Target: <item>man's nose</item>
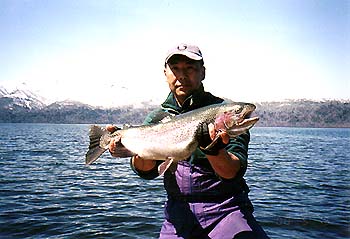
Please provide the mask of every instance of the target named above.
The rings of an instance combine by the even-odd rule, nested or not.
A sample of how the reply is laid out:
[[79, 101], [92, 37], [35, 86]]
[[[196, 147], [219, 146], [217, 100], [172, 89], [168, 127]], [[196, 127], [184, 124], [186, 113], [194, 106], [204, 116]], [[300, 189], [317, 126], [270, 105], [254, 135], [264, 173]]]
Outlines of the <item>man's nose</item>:
[[176, 78], [179, 80], [183, 80], [187, 78], [186, 76], [188, 75], [186, 74], [185, 70], [179, 70], [178, 72], [177, 70]]

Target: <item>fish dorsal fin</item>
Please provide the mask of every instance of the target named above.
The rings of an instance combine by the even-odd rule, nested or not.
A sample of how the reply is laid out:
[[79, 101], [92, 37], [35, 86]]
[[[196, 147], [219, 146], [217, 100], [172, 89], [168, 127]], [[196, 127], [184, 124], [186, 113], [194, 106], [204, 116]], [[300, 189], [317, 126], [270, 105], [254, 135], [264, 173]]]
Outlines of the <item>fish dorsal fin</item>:
[[167, 116], [160, 121], [161, 123], [165, 123], [171, 121], [171, 119], [175, 116], [171, 116], [169, 115]]
[[123, 124], [123, 129], [127, 129], [132, 127], [132, 125], [128, 124]]
[[151, 123], [165, 123], [169, 121], [173, 118], [175, 117], [175, 115], [171, 113], [166, 111], [161, 110], [156, 113], [155, 114], [153, 118]]

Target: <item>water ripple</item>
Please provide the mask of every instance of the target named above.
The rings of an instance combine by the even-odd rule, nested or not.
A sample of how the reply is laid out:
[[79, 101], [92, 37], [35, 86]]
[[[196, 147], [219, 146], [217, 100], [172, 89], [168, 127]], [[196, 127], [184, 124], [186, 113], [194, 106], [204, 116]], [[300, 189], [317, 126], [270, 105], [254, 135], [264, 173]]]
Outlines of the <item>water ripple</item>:
[[[86, 167], [84, 163], [84, 156], [87, 146], [87, 125], [4, 124], [0, 124], [0, 238], [157, 238], [163, 218], [163, 205], [165, 194], [161, 179], [146, 181], [137, 177], [129, 168], [129, 159], [114, 159], [106, 154], [97, 164]], [[304, 129], [282, 128], [254, 128], [251, 133], [252, 137], [249, 154], [249, 163], [246, 179], [251, 189], [250, 196], [255, 207], [255, 214], [271, 238], [338, 238], [349, 238], [350, 198], [350, 188], [348, 180], [350, 162], [349, 157], [349, 129]]]

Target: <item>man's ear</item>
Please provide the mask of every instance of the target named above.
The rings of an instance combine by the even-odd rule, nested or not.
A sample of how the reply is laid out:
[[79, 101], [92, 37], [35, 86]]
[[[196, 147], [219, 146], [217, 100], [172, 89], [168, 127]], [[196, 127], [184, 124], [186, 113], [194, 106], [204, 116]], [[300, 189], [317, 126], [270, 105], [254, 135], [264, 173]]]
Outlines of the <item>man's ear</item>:
[[164, 70], [163, 70], [165, 77], [167, 74], [167, 73], [169, 66], [170, 65], [166, 64], [164, 66]]
[[165, 77], [167, 74], [167, 72], [168, 68], [167, 70], [168, 66], [167, 63], [164, 67], [164, 70], [163, 70]]
[[205, 66], [202, 66], [201, 75], [201, 80], [202, 82], [205, 78], [206, 70]]

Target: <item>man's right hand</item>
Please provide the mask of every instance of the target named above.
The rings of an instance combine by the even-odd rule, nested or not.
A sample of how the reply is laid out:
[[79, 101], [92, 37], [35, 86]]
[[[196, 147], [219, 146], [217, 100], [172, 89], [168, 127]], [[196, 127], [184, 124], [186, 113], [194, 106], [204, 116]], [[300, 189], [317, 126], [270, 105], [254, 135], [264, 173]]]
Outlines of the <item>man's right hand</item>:
[[[154, 160], [146, 160], [142, 158], [137, 155], [136, 154], [133, 158], [132, 162], [135, 168], [142, 171], [148, 171], [152, 169], [153, 169], [156, 164], [156, 161]], [[116, 138], [112, 138], [109, 145], [109, 151], [112, 157], [117, 157], [119, 156], [117, 153], [117, 143], [121, 140], [116, 140]], [[117, 126], [111, 125], [107, 125], [105, 129], [111, 133], [112, 133], [119, 129]]]
[[[115, 157], [119, 157], [117, 155], [117, 150], [116, 139], [114, 138], [112, 138], [109, 145], [109, 151], [111, 155], [111, 156]], [[111, 133], [112, 133], [119, 129], [117, 126], [111, 125], [107, 125], [106, 128], [106, 130], [110, 132]]]

